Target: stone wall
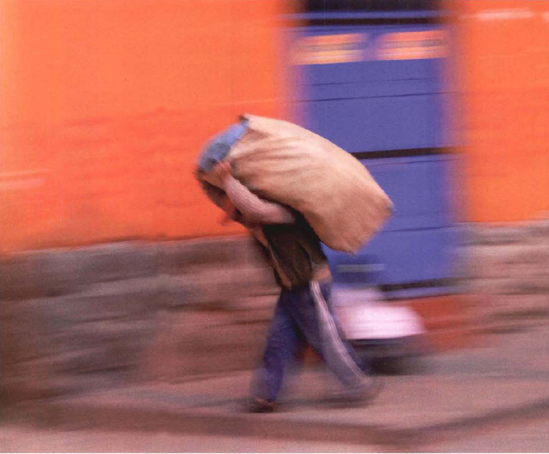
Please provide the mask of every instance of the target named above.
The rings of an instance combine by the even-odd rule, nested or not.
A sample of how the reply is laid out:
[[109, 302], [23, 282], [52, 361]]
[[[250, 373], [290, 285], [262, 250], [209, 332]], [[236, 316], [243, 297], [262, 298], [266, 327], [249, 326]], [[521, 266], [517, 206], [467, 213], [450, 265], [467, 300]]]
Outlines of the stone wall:
[[469, 293], [479, 296], [480, 305], [474, 310], [478, 316], [476, 322], [483, 331], [494, 333], [504, 333], [511, 330], [522, 330], [534, 325], [548, 324], [549, 320], [549, 215], [532, 221], [512, 224], [484, 224], [467, 226], [465, 230], [465, 245], [462, 251], [463, 276]]
[[[195, 241], [147, 243], [129, 242], [73, 249], [30, 252], [3, 258], [0, 262], [0, 400], [3, 404], [42, 397], [144, 381], [176, 382], [204, 374], [251, 368], [258, 359], [277, 293], [272, 274], [252, 241], [244, 236]], [[464, 227], [465, 244], [459, 256], [466, 292], [474, 296], [475, 306], [471, 312], [476, 332], [504, 333], [510, 330], [527, 329], [534, 324], [547, 324], [549, 320], [549, 219], [512, 225], [471, 225]]]
[[2, 259], [0, 263], [0, 389], [2, 402], [6, 403], [144, 380], [183, 380], [195, 374], [249, 367], [254, 358], [249, 350], [258, 346], [276, 296], [276, 289], [270, 269], [265, 266], [254, 244], [246, 237], [200, 241], [151, 243], [130, 242], [66, 250], [52, 250], [21, 254]]

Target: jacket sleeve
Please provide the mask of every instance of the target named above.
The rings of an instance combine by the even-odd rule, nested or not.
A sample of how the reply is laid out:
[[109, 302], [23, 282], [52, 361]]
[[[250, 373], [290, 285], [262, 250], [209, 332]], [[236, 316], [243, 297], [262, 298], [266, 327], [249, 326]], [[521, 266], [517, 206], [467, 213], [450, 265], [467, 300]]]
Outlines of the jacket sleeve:
[[279, 204], [266, 201], [253, 194], [250, 190], [233, 177], [229, 177], [225, 184], [225, 190], [227, 195], [234, 205], [242, 214], [247, 222], [261, 224], [278, 224], [293, 223], [295, 219], [292, 213], [286, 208]]

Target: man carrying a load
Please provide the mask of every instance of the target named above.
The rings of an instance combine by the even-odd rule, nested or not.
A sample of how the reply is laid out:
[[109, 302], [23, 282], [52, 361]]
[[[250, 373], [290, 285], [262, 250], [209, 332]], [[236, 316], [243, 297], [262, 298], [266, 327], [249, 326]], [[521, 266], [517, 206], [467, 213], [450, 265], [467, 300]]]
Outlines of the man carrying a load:
[[245, 225], [263, 247], [274, 270], [281, 291], [269, 329], [261, 366], [256, 373], [252, 383], [252, 394], [248, 402], [248, 411], [262, 413], [273, 411], [283, 382], [284, 375], [304, 345], [309, 344], [346, 389], [338, 397], [345, 401], [359, 402], [369, 400], [378, 389], [377, 379], [370, 374], [364, 374], [365, 367], [349, 345], [342, 337], [340, 328], [333, 311], [331, 296], [331, 275], [326, 257], [321, 247], [320, 239], [302, 214], [292, 208], [258, 197], [232, 175], [231, 163], [216, 156], [216, 162], [211, 163], [209, 171], [205, 171], [204, 156], [212, 156], [217, 151], [230, 149], [244, 132], [242, 123], [218, 136], [209, 144], [199, 166], [198, 177], [214, 202], [223, 209], [228, 217]]

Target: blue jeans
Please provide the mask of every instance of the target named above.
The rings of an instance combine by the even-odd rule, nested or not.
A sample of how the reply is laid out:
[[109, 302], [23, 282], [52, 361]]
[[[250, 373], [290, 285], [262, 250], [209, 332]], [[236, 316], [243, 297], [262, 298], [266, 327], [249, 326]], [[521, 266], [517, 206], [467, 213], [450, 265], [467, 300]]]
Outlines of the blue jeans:
[[348, 343], [343, 340], [341, 330], [334, 314], [331, 299], [331, 284], [321, 284], [313, 281], [310, 285], [289, 290], [283, 289], [278, 300], [268, 333], [266, 345], [261, 365], [252, 382], [252, 394], [265, 400], [275, 401], [281, 388], [285, 372], [294, 361], [302, 347], [308, 344], [317, 352], [328, 368], [347, 389], [351, 393], [359, 393], [366, 390], [370, 382], [368, 376], [363, 373], [364, 366]]

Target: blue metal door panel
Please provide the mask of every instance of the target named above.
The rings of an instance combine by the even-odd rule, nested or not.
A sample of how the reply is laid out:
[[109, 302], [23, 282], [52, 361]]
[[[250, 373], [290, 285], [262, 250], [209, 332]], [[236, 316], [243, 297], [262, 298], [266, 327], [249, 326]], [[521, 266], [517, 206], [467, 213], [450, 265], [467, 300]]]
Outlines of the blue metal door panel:
[[443, 90], [429, 79], [414, 79], [412, 80], [378, 81], [371, 81], [367, 83], [323, 84], [309, 86], [306, 92], [303, 93], [303, 100], [310, 101], [332, 100], [366, 98], [373, 98], [403, 96], [438, 94]]
[[[449, 123], [445, 116], [444, 102], [447, 98], [444, 87], [443, 58], [433, 55], [417, 59], [404, 58], [392, 59], [383, 53], [383, 44], [391, 43], [395, 33], [422, 32], [441, 30], [442, 26], [431, 23], [420, 25], [375, 25], [315, 26], [299, 29], [293, 47], [294, 64], [299, 68], [299, 101], [304, 109], [303, 125], [352, 153], [377, 153], [425, 150], [425, 156], [372, 159], [362, 161], [395, 204], [395, 213], [380, 232], [354, 256], [326, 249], [334, 274], [335, 282], [339, 284], [369, 282], [387, 286], [452, 279], [455, 274], [454, 246], [458, 244], [459, 234], [453, 225], [449, 179], [454, 162], [454, 158], [441, 154], [429, 155], [429, 150], [441, 149], [450, 145]], [[429, 294], [432, 287], [420, 290], [420, 294]]]
[[411, 283], [436, 280], [448, 280], [455, 277], [455, 250], [448, 245], [458, 244], [459, 234], [455, 228], [448, 227], [437, 229], [424, 229], [416, 231], [403, 231], [378, 234], [354, 256], [325, 248], [336, 283], [344, 284], [353, 283], [375, 283], [379, 285], [390, 285]]
[[303, 80], [304, 84], [311, 85], [334, 83], [341, 83], [401, 80], [430, 79], [436, 85], [440, 79], [441, 68], [439, 59], [399, 60], [395, 61], [389, 60], [381, 60], [378, 53], [378, 44], [386, 35], [394, 33], [419, 32], [436, 30], [440, 28], [432, 25], [404, 26], [371, 26], [337, 27], [313, 27], [300, 29], [301, 39], [305, 43], [315, 42], [310, 38], [339, 35], [359, 35], [361, 39], [360, 43], [356, 45], [356, 49], [361, 51], [361, 61], [336, 64], [315, 64], [307, 65], [309, 77]]
[[387, 60], [379, 54], [379, 42], [396, 33], [421, 32], [439, 30], [438, 26], [369, 26], [348, 27], [313, 27], [301, 30], [301, 37], [297, 39], [296, 49], [315, 49], [315, 40], [344, 36], [351, 37], [350, 51], [356, 53], [346, 62], [344, 49], [341, 54], [342, 61], [338, 63], [337, 58], [328, 52], [325, 58], [333, 58], [324, 62], [311, 63], [300, 66], [300, 80], [303, 84], [300, 99], [306, 105], [305, 126], [334, 142], [350, 152], [377, 151], [383, 150], [440, 147], [447, 146], [449, 141], [444, 121], [442, 65], [440, 58], [427, 58], [415, 60]]
[[394, 213], [381, 231], [385, 232], [436, 228], [450, 226], [452, 221], [448, 208], [450, 195], [445, 177], [448, 173], [448, 168], [451, 164], [451, 159], [445, 156], [433, 156], [429, 157], [402, 158], [378, 160], [361, 160], [375, 179], [390, 197], [394, 204]]
[[442, 107], [436, 94], [427, 95], [391, 96], [371, 98], [315, 101], [309, 103], [306, 127], [330, 140], [350, 152], [374, 151], [419, 148], [431, 148], [444, 146], [446, 141], [444, 135]]

